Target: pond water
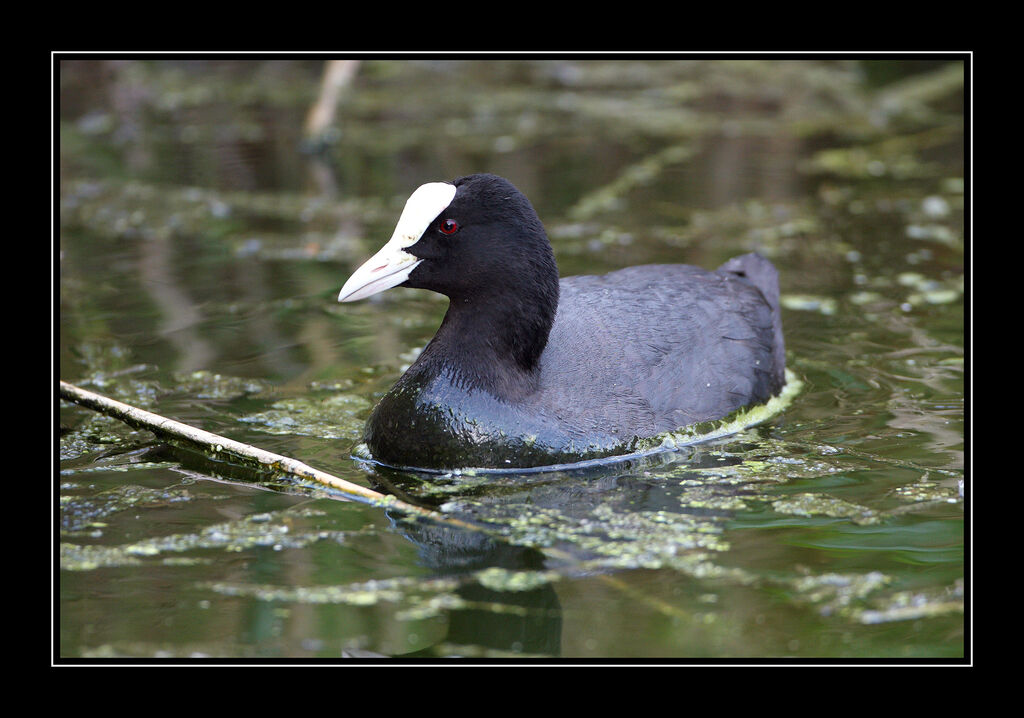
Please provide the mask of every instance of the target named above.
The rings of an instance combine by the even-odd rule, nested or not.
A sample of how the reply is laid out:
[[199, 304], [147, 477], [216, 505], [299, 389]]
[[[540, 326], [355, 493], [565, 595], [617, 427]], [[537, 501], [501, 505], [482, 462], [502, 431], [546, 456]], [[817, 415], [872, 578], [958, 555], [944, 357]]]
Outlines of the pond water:
[[[55, 397], [59, 445], [55, 473], [55, 661], [453, 660], [563, 662], [656, 660], [962, 662], [971, 656], [964, 609], [971, 582], [965, 552], [965, 227], [964, 60], [937, 57], [917, 62], [854, 60], [531, 59], [468, 61], [362, 59], [341, 94], [333, 122], [313, 139], [303, 129], [326, 67], [318, 59], [64, 58], [56, 67], [59, 168], [55, 374], [80, 387], [288, 457], [464, 522], [411, 520], [403, 513], [168, 446], [150, 434]], [[602, 272], [636, 263], [682, 262], [709, 267], [751, 249], [772, 258], [781, 273], [788, 364], [802, 386], [785, 411], [733, 435], [641, 461], [530, 476], [418, 475], [380, 469], [353, 458], [369, 409], [432, 335], [445, 311], [445, 298], [400, 287], [361, 303], [338, 305], [335, 295], [350, 272], [389, 237], [406, 196], [420, 184], [477, 171], [506, 175], [532, 200], [547, 228], [563, 275]]]

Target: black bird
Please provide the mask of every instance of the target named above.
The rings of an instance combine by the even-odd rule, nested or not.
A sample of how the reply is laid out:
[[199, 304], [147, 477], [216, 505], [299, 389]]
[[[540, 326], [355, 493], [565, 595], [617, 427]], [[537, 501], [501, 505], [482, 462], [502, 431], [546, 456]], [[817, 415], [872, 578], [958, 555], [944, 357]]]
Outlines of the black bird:
[[354, 301], [398, 285], [432, 290], [449, 297], [450, 305], [437, 333], [370, 415], [363, 438], [374, 459], [390, 466], [428, 469], [537, 467], [638, 452], [653, 437], [699, 422], [716, 420], [740, 408], [764, 402], [780, 392], [786, 380], [777, 273], [772, 263], [755, 253], [735, 257], [713, 272], [686, 265], [634, 266], [601, 276], [560, 278], [547, 233], [528, 199], [506, 179], [486, 173], [421, 186], [408, 200], [391, 240], [351, 276], [341, 291], [338, 301]]

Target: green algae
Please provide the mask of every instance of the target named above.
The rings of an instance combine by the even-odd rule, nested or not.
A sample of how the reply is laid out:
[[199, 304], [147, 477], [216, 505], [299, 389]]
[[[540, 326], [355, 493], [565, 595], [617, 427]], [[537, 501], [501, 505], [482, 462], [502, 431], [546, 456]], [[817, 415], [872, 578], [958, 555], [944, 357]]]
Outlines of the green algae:
[[908, 502], [936, 502], [955, 503], [962, 498], [962, 481], [959, 489], [941, 484], [935, 481], [931, 481], [925, 476], [915, 483], [897, 487], [891, 492], [895, 497]]
[[[59, 457], [62, 462], [84, 461], [91, 458], [102, 456], [113, 447], [129, 449], [149, 442], [152, 436], [149, 432], [134, 430], [119, 421], [109, 417], [94, 415], [83, 420], [73, 431], [61, 433], [58, 446]], [[67, 464], [61, 471], [65, 472], [74, 471]]]
[[837, 302], [834, 298], [828, 297], [820, 297], [808, 295], [784, 294], [780, 299], [782, 306], [788, 309], [802, 311], [814, 311], [829, 316], [836, 314], [837, 308]]
[[478, 582], [485, 587], [495, 591], [525, 591], [532, 590], [550, 583], [559, 578], [557, 572], [545, 571], [510, 570], [498, 567], [491, 567], [477, 572], [474, 576]]
[[[664, 475], [663, 481], [677, 474], [679, 490], [672, 493], [678, 507], [656, 511], [636, 510], [617, 504], [612, 497], [583, 513], [578, 506], [543, 505], [538, 486], [519, 501], [494, 488], [496, 502], [486, 494], [449, 501], [442, 508], [457, 515], [486, 518], [489, 525], [512, 544], [541, 548], [553, 559], [573, 555], [572, 570], [618, 571], [639, 569], [667, 569], [698, 578], [738, 585], [785, 586], [796, 602], [815, 605], [823, 615], [837, 615], [856, 621], [869, 595], [883, 602], [893, 578], [886, 573], [808, 575], [794, 578], [722, 564], [733, 548], [727, 530], [736, 512], [757, 512], [762, 504], [779, 513], [802, 519], [821, 517], [847, 521], [851, 526], [873, 526], [907, 514], [905, 507], [890, 509], [869, 507], [818, 492], [805, 492], [781, 496], [773, 495], [796, 477], [817, 478], [849, 469], [840, 450], [822, 444], [814, 448], [814, 454], [804, 458], [794, 456], [794, 448], [778, 442], [767, 453], [792, 455], [792, 459], [777, 455], [766, 461], [754, 458], [702, 468], [683, 465]], [[935, 494], [916, 494], [915, 509], [927, 511]], [[948, 503], [948, 490], [937, 493]], [[895, 491], [904, 496], [912, 487]], [[555, 480], [555, 486], [571, 479]], [[731, 452], [722, 451], [725, 460]], [[767, 449], [756, 447], [757, 454]], [[541, 580], [551, 580], [547, 573]]]
[[272, 390], [268, 382], [253, 379], [229, 376], [205, 370], [177, 373], [172, 376], [176, 382], [175, 391], [181, 392], [200, 399], [231, 400], [253, 395], [258, 395]]
[[277, 401], [264, 411], [240, 417], [238, 420], [267, 433], [312, 436], [327, 439], [344, 439], [355, 440], [361, 437], [366, 412], [372, 407], [369, 400], [362, 396], [347, 392], [333, 392], [325, 396], [321, 395], [298, 396]]
[[[171, 487], [163, 489], [155, 489], [135, 485], [127, 484], [86, 496], [79, 496], [62, 493], [60, 497], [60, 517], [61, 533], [65, 536], [87, 531], [94, 537], [101, 533], [94, 530], [106, 526], [105, 520], [111, 516], [122, 512], [139, 509], [149, 509], [174, 506], [201, 498], [210, 498], [205, 496], [197, 496], [194, 491], [181, 487]], [[60, 489], [65, 492], [76, 489], [74, 485], [66, 483]]]
[[399, 578], [395, 579], [380, 579], [343, 585], [305, 586], [277, 586], [265, 584], [254, 585], [223, 582], [205, 582], [199, 586], [225, 596], [248, 596], [262, 601], [291, 602], [313, 604], [343, 604], [357, 606], [370, 606], [382, 602], [396, 603], [408, 599], [411, 593], [419, 594], [424, 600], [434, 600], [439, 595], [446, 595], [457, 587], [458, 582], [450, 579], [429, 580], [418, 578]]
[[850, 519], [853, 523], [866, 525], [878, 523], [880, 519], [877, 512], [865, 507], [839, 499], [816, 493], [800, 493], [772, 502], [773, 511], [800, 516], [821, 516]]
[[958, 301], [963, 297], [965, 284], [964, 276], [962, 274], [955, 277], [939, 279], [927, 277], [918, 272], [903, 272], [896, 277], [899, 284], [915, 291], [907, 295], [905, 301], [909, 304], [914, 306], [948, 304]]
[[874, 600], [871, 605], [850, 611], [851, 618], [863, 624], [876, 624], [938, 617], [950, 614], [962, 614], [965, 610], [965, 589], [963, 579], [959, 579], [949, 586], [919, 591], [900, 591]]
[[850, 622], [869, 625], [931, 618], [964, 613], [964, 579], [958, 579], [950, 586], [917, 591], [911, 590], [890, 590], [894, 578], [876, 570], [862, 574], [845, 574], [831, 573], [803, 576], [785, 582], [797, 602], [814, 605], [822, 616], [837, 616]]
[[727, 512], [740, 511], [749, 509], [751, 496], [739, 495], [733, 486], [724, 487], [717, 484], [683, 487], [677, 497], [683, 509], [699, 509], [712, 510], [716, 512]]
[[[119, 342], [99, 340], [80, 343], [72, 348], [71, 353], [82, 367], [84, 372], [76, 384], [140, 408], [151, 409], [165, 391], [158, 381], [144, 376], [154, 369], [144, 364], [133, 364], [131, 351]], [[136, 430], [117, 419], [75, 407], [75, 420], [62, 424], [59, 442], [59, 452], [62, 462], [80, 459], [92, 454], [102, 454], [114, 448], [127, 450], [146, 443], [152, 437], [148, 432]]]
[[317, 509], [300, 509], [292, 511], [252, 514], [233, 521], [208, 525], [198, 532], [153, 537], [118, 546], [88, 545], [60, 543], [60, 566], [62, 570], [79, 571], [137, 565], [144, 559], [199, 550], [217, 550], [229, 552], [240, 552], [260, 547], [276, 550], [303, 548], [313, 543], [326, 540], [343, 541], [349, 532], [317, 529], [297, 530], [292, 526], [295, 519], [320, 515]]
[[[585, 510], [578, 505], [562, 505], [560, 497], [563, 491], [572, 491], [574, 480], [566, 479], [547, 488], [537, 486], [525, 495], [502, 495], [494, 500], [486, 495], [476, 498], [465, 497], [444, 507], [449, 511], [457, 511], [459, 516], [485, 516], [489, 530], [511, 544], [545, 550], [553, 557], [575, 555], [572, 566], [610, 569], [679, 567], [683, 570], [710, 572], [710, 554], [728, 551], [729, 543], [724, 538], [722, 517], [687, 514], [683, 510], [694, 497], [683, 495], [677, 509], [637, 510], [621, 505], [611, 496]], [[485, 584], [504, 590], [524, 590], [518, 586], [531, 587], [553, 580], [551, 572], [509, 572], [495, 569], [480, 577]], [[552, 504], [544, 500], [544, 495], [552, 496]]]
[[[197, 587], [225, 596], [242, 596], [265, 602], [318, 605], [343, 605], [367, 609], [382, 604], [396, 604], [394, 619], [400, 621], [419, 621], [439, 616], [451, 611], [466, 608], [480, 608], [480, 604], [470, 604], [455, 593], [462, 582], [458, 579], [446, 578], [400, 577], [391, 579], [378, 579], [341, 585], [322, 585], [312, 586], [294, 585], [246, 584], [221, 581], [203, 582]], [[500, 603], [491, 608], [501, 611]]]
[[797, 602], [815, 604], [822, 615], [846, 614], [851, 615], [853, 608], [889, 584], [893, 579], [878, 570], [862, 574], [850, 573], [846, 574], [828, 573], [798, 577], [783, 582], [793, 591], [793, 596]]
[[882, 139], [872, 143], [863, 143], [849, 148], [832, 148], [820, 151], [807, 162], [807, 170], [813, 172], [824, 172], [851, 179], [879, 178], [886, 177], [904, 180], [942, 176], [944, 170], [940, 164], [922, 159], [925, 153], [930, 147], [946, 144], [963, 129], [954, 126], [946, 126]]
[[637, 187], [654, 182], [667, 167], [687, 161], [694, 153], [694, 149], [686, 144], [669, 146], [622, 170], [611, 184], [597, 189], [579, 200], [573, 207], [568, 210], [567, 215], [571, 220], [578, 221], [590, 220], [596, 215], [604, 211], [617, 209], [622, 197]]

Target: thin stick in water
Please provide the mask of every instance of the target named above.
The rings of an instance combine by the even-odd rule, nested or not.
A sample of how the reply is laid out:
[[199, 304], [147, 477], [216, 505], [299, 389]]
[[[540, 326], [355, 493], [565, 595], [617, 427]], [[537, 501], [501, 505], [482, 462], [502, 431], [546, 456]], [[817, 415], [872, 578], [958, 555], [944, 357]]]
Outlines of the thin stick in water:
[[348, 497], [425, 517], [440, 518], [446, 522], [452, 522], [450, 518], [334, 476], [291, 458], [280, 455], [191, 426], [80, 388], [64, 381], [60, 381], [60, 396], [64, 399], [115, 418], [133, 427], [150, 431], [160, 437], [227, 461], [233, 460], [249, 466], [306, 479], [333, 488]]

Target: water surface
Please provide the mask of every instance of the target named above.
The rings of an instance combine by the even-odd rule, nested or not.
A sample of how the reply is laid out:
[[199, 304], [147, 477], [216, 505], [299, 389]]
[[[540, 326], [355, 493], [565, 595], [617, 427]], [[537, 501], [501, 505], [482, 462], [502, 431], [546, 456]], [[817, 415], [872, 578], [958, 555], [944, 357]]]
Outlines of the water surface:
[[[86, 409], [60, 402], [55, 528], [57, 656], [63, 659], [352, 659], [379, 656], [557, 660], [957, 660], [967, 656], [964, 417], [965, 172], [962, 62], [760, 61], [363, 61], [319, 144], [303, 137], [303, 124], [324, 70], [320, 61], [139, 61], [92, 59], [62, 61], [58, 73], [59, 231], [55, 260], [59, 286], [56, 374], [85, 388], [280, 454], [479, 526], [473, 531], [341, 499], [326, 491], [189, 454]], [[780, 267], [789, 366], [804, 384], [786, 411], [734, 436], [615, 466], [528, 476], [421, 476], [374, 468], [351, 457], [368, 411], [436, 330], [447, 301], [419, 290], [396, 289], [365, 302], [339, 306], [336, 293], [351, 271], [388, 238], [406, 197], [419, 184], [477, 171], [502, 173], [529, 195], [547, 227], [563, 274], [594, 273], [646, 262], [685, 262], [713, 268], [734, 254], [756, 249]]]

